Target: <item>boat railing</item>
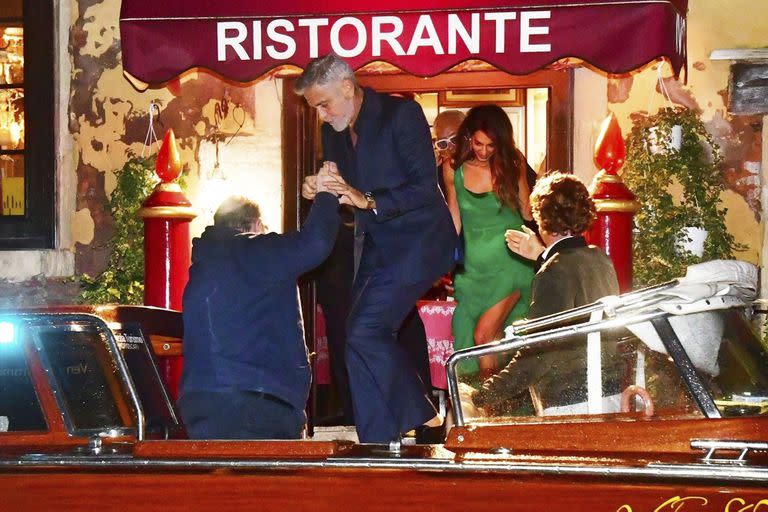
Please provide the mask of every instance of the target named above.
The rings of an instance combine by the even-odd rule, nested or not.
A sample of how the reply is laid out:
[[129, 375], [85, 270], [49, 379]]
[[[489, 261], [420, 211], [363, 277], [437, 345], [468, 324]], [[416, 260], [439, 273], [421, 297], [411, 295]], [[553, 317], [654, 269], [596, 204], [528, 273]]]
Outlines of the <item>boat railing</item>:
[[[446, 363], [446, 372], [449, 395], [452, 404], [461, 404], [458, 382], [457, 368], [462, 361], [487, 356], [513, 352], [528, 346], [537, 345], [553, 345], [571, 339], [575, 335], [583, 335], [588, 336], [593, 333], [598, 333], [604, 330], [623, 327], [629, 324], [648, 322], [669, 314], [665, 311], [660, 309], [647, 309], [628, 314], [603, 317], [598, 320], [594, 319], [572, 325], [563, 326], [522, 336], [513, 335], [497, 341], [460, 350], [451, 355]], [[457, 405], [454, 409], [454, 417], [457, 426], [464, 426], [463, 410]]]
[[602, 312], [604, 317], [611, 317], [624, 312], [635, 309], [642, 309], [669, 298], [659, 292], [670, 290], [680, 283], [677, 279], [668, 282], [631, 292], [618, 296], [608, 296], [590, 304], [565, 311], [530, 320], [518, 322], [507, 328], [505, 334], [507, 338], [541, 330], [550, 327], [563, 324], [581, 318], [590, 318], [594, 312]]

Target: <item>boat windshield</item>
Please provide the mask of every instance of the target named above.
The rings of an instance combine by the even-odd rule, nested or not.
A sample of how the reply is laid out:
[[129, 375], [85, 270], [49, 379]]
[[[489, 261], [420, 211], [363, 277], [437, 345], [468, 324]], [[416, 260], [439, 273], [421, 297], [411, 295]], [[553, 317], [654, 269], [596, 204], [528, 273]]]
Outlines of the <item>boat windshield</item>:
[[[683, 418], [719, 415], [724, 417], [768, 414], [768, 368], [765, 348], [752, 327], [745, 306], [681, 315], [659, 315], [655, 320], [623, 324], [614, 320], [596, 324], [597, 328], [564, 328], [523, 338], [512, 338], [509, 349], [478, 357], [468, 357], [457, 362], [456, 373], [464, 423], [516, 421], [547, 421], [547, 417], [558, 417], [558, 421], [583, 421], [591, 416], [628, 420], [651, 416]], [[668, 337], [676, 338], [683, 351], [670, 350]], [[708, 415], [702, 404], [702, 393], [706, 401], [718, 410]]]
[[68, 427], [72, 433], [101, 432], [135, 427], [135, 412], [130, 407], [128, 391], [123, 383], [113, 350], [108, 339], [112, 335], [100, 322], [79, 316], [77, 320], [65, 320], [47, 321], [43, 319], [27, 325], [48, 375]]

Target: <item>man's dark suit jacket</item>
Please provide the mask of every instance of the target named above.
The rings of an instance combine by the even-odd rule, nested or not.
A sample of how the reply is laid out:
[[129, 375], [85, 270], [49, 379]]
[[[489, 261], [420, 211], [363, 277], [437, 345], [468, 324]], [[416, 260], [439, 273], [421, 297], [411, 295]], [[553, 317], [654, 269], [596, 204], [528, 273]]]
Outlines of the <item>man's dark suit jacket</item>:
[[407, 283], [435, 279], [450, 270], [453, 265], [456, 236], [451, 217], [444, 199], [438, 188], [429, 128], [419, 104], [411, 100], [379, 94], [368, 88], [364, 88], [364, 99], [354, 127], [358, 137], [356, 147], [352, 146], [349, 129], [337, 133], [327, 122], [322, 127], [324, 159], [335, 162], [347, 183], [362, 192], [370, 192], [375, 199], [377, 211], [355, 209], [355, 227], [356, 245], [359, 252], [365, 235], [369, 235], [380, 256], [380, 263], [391, 271], [397, 281]]
[[[534, 319], [589, 304], [605, 296], [619, 294], [619, 287], [614, 267], [609, 257], [599, 248], [587, 245], [583, 237], [577, 236], [559, 241], [551, 248], [547, 258], [534, 278], [532, 286], [532, 299], [528, 317]], [[472, 400], [479, 406], [492, 405], [517, 396], [527, 391], [529, 385], [536, 385], [543, 402], [547, 406], [569, 404], [579, 400], [586, 393], [586, 355], [583, 344], [575, 347], [561, 347], [556, 350], [541, 353], [536, 358], [525, 354], [515, 359], [501, 372], [486, 381]]]

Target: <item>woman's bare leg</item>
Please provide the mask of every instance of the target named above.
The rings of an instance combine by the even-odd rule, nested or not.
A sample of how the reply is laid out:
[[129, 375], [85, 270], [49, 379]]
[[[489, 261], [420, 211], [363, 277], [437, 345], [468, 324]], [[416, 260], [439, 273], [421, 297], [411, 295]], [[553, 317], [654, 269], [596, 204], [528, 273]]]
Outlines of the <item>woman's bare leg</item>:
[[[509, 295], [505, 297], [489, 308], [481, 315], [476, 325], [474, 333], [474, 339], [475, 345], [481, 345], [499, 339], [502, 335], [505, 320], [520, 299], [520, 291], [516, 290]], [[479, 358], [480, 376], [484, 379], [494, 374], [498, 369], [498, 365], [496, 356], [484, 356]]]

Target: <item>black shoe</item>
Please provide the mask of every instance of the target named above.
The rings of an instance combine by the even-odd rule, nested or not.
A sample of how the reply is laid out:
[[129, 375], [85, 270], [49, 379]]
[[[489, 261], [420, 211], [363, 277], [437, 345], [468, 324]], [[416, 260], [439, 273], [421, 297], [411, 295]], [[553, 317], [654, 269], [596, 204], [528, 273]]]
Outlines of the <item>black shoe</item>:
[[434, 427], [423, 425], [415, 428], [416, 438], [416, 444], [441, 444], [445, 442], [446, 432], [445, 423]]

